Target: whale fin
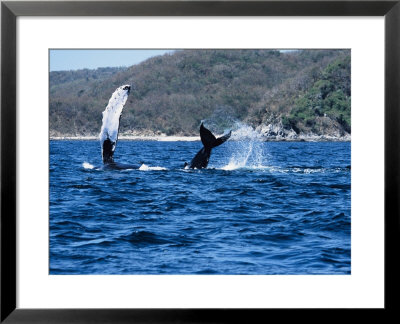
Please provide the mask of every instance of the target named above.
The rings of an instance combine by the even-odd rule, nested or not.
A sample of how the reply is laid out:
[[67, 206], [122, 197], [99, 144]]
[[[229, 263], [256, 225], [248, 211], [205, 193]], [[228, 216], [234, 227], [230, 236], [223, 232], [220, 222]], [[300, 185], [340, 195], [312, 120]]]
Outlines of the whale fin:
[[206, 149], [210, 149], [216, 147], [220, 145], [230, 138], [231, 134], [231, 132], [218, 138], [215, 137], [209, 130], [204, 127], [203, 122], [200, 127], [200, 134], [201, 140], [203, 144]]
[[103, 163], [112, 163], [114, 162], [113, 157], [113, 155], [115, 147], [115, 142], [113, 142], [108, 138], [105, 140], [104, 140], [102, 148], [102, 155]]
[[213, 148], [216, 140], [216, 138], [209, 130], [204, 127], [203, 122], [200, 127], [200, 137], [204, 147], [207, 148]]
[[131, 87], [130, 85], [125, 85], [116, 89], [109, 100], [108, 104], [106, 108], [103, 113], [102, 125], [99, 137], [102, 149], [102, 155], [103, 163], [114, 163], [113, 156], [118, 139], [119, 130], [120, 126], [120, 120], [122, 115], [122, 111], [129, 95]]
[[221, 145], [223, 143], [228, 140], [231, 136], [231, 131], [228, 131], [230, 132], [216, 139], [215, 145], [214, 147]]

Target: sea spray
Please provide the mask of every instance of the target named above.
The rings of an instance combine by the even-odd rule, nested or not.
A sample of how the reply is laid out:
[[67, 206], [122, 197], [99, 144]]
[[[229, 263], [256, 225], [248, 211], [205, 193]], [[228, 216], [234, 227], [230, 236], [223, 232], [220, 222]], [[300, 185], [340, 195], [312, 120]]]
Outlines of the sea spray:
[[226, 150], [228, 150], [229, 162], [221, 168], [225, 170], [234, 170], [240, 168], [251, 168], [256, 169], [265, 168], [263, 164], [266, 158], [264, 152], [265, 145], [263, 143], [262, 134], [258, 132], [252, 127], [242, 122], [238, 121], [232, 108], [228, 106], [218, 106], [214, 111], [211, 117], [204, 121], [210, 130], [217, 134], [232, 130], [232, 134], [229, 140], [229, 146], [226, 146]]
[[83, 162], [82, 165], [83, 168], [86, 169], [94, 169], [94, 166], [91, 164], [87, 162]]
[[215, 134], [221, 134], [229, 130], [233, 129], [237, 127], [238, 121], [232, 108], [228, 106], [218, 106], [213, 112], [211, 116], [203, 121], [207, 126], [210, 131]]
[[168, 170], [167, 168], [158, 166], [149, 166], [145, 164], [142, 164], [139, 168], [140, 171], [161, 171]]
[[250, 126], [240, 122], [236, 122], [232, 130], [231, 142], [231, 155], [228, 164], [221, 168], [225, 170], [233, 170], [241, 168], [257, 168], [255, 169], [266, 168], [263, 164], [265, 159], [264, 149], [262, 139], [262, 135]]

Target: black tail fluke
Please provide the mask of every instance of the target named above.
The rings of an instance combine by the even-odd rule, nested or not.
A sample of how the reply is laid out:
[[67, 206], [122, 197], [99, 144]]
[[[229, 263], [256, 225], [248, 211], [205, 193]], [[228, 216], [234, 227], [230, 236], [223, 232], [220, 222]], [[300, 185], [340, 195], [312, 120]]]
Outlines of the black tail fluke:
[[218, 146], [222, 144], [226, 141], [231, 137], [231, 130], [230, 132], [216, 139], [215, 145], [214, 147]]
[[[190, 163], [189, 168], [194, 169], [202, 169], [207, 167], [211, 153], [212, 148], [220, 145], [230, 138], [231, 132], [217, 139], [209, 130], [205, 128], [203, 124], [201, 124], [200, 129], [200, 136], [204, 147], [200, 149]], [[188, 166], [185, 162], [185, 168]]]
[[217, 139], [216, 138], [209, 130], [204, 127], [203, 122], [200, 127], [200, 137], [204, 147], [206, 148], [210, 148], [210, 149], [214, 147], [214, 143], [215, 143]]
[[218, 138], [215, 137], [209, 130], [204, 127], [203, 122], [200, 127], [200, 134], [201, 140], [203, 144], [206, 149], [211, 149], [220, 145], [230, 138], [231, 134], [231, 132], [225, 135]]

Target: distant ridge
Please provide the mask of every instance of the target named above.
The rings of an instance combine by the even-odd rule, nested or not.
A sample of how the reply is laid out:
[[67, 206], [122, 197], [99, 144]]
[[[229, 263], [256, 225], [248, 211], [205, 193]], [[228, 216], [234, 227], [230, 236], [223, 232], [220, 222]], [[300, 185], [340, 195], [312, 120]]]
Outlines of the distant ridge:
[[221, 133], [236, 121], [244, 122], [254, 127], [268, 140], [296, 140], [307, 139], [349, 140], [351, 132], [351, 67], [350, 50], [305, 50], [282, 53], [274, 50], [182, 50], [151, 58], [139, 64], [126, 68], [101, 68], [93, 70], [61, 71], [50, 72], [49, 78], [50, 84], [50, 137], [98, 136], [101, 125], [101, 115], [112, 92], [121, 84], [133, 84], [134, 88], [125, 106], [120, 132], [126, 135], [171, 136], [196, 136], [201, 121], [205, 119], [213, 132]]

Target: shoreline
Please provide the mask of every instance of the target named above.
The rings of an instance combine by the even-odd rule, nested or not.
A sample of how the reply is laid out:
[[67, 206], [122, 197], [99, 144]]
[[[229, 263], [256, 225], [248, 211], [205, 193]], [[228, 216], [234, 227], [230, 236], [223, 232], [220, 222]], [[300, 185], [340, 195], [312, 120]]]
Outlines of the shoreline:
[[[168, 142], [175, 141], [200, 141], [199, 136], [137, 136], [129, 135], [125, 136], [123, 135], [118, 136], [118, 140], [137, 141], [164, 141]], [[49, 139], [52, 140], [99, 140], [99, 136], [50, 136]]]
[[[283, 137], [276, 138], [260, 137], [261, 141], [266, 142], [351, 142], [351, 136], [338, 137], [322, 136], [316, 136], [309, 135], [307, 136], [300, 136], [297, 138], [281, 138]], [[150, 141], [173, 142], [185, 141], [184, 142], [200, 141], [200, 136], [145, 136], [122, 135], [118, 137], [118, 140], [133, 141]], [[72, 140], [91, 141], [95, 140], [99, 140], [99, 136], [49, 136], [49, 141]]]

